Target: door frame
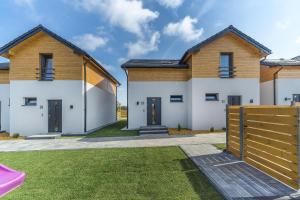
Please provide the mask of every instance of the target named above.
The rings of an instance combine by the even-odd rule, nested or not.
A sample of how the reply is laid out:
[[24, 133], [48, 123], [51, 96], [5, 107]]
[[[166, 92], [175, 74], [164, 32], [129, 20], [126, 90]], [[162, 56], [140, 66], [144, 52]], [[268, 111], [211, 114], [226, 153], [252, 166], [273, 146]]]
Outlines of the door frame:
[[[147, 97], [147, 110], [146, 114], [147, 126], [155, 125], [159, 125], [157, 126], [161, 125], [161, 97]], [[159, 103], [159, 112], [156, 112], [157, 118], [158, 120], [156, 121], [159, 121], [155, 124], [148, 123], [150, 122], [149, 119], [149, 109], [148, 104], [150, 99], [152, 102], [152, 99], [156, 99], [160, 101], [158, 101]], [[151, 115], [152, 117], [152, 114]]]
[[[62, 99], [49, 99], [47, 100], [48, 104], [48, 111], [47, 115], [48, 113], [48, 118], [47, 123], [48, 121], [48, 133], [62, 133], [62, 124], [63, 126], [62, 121]], [[61, 116], [59, 122], [60, 120], [60, 126], [58, 131], [57, 132], [53, 131], [50, 131], [51, 127], [50, 129], [50, 124], [49, 113], [50, 109], [49, 102], [52, 101], [60, 101], [61, 110], [60, 108], [61, 114], [60, 112]]]
[[240, 97], [240, 105], [242, 105], [242, 95], [227, 95], [227, 103], [229, 106], [229, 97]]

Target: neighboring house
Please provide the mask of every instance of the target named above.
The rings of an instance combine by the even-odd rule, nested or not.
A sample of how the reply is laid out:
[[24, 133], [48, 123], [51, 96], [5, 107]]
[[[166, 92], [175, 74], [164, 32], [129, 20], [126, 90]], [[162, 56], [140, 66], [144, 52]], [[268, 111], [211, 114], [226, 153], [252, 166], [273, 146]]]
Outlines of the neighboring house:
[[136, 129], [141, 126], [158, 125], [165, 125], [169, 127], [177, 127], [179, 123], [183, 127], [195, 130], [207, 130], [212, 127], [220, 129], [226, 126], [225, 117], [225, 109], [227, 104], [235, 105], [244, 104], [252, 104], [256, 105], [260, 104], [260, 60], [270, 54], [271, 50], [256, 41], [232, 26], [229, 27], [186, 51], [180, 60], [130, 60], [122, 65], [128, 77], [128, 129]]
[[268, 105], [291, 105], [293, 101], [296, 102], [300, 102], [300, 56], [290, 59], [265, 59], [261, 61], [261, 104]]
[[0, 90], [1, 112], [1, 130], [24, 135], [45, 134], [49, 133], [78, 134], [83, 134], [99, 128], [116, 121], [116, 95], [119, 82], [94, 59], [84, 51], [49, 30], [41, 25], [36, 27], [0, 48], [0, 55], [10, 60], [10, 64], [0, 65]]

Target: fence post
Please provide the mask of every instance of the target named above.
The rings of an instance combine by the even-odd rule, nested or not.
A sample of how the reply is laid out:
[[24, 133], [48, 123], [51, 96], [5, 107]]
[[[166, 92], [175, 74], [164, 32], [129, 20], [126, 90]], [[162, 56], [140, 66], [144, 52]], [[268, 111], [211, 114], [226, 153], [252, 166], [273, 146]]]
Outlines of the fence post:
[[244, 107], [240, 107], [240, 160], [243, 160], [244, 158]]
[[229, 106], [227, 103], [226, 108], [226, 149], [228, 152], [229, 144]]

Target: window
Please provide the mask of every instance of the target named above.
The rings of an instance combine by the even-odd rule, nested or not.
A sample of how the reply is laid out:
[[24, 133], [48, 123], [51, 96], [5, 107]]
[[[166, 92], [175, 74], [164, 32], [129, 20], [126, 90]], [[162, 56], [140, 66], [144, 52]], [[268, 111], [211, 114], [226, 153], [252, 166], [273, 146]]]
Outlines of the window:
[[233, 70], [233, 53], [221, 53], [220, 56], [220, 63], [219, 76], [222, 78], [232, 78], [233, 76], [234, 71]]
[[41, 54], [40, 58], [41, 58], [40, 76], [40, 80], [50, 81], [53, 80], [54, 71], [53, 68], [53, 58], [52, 54]]
[[171, 95], [170, 98], [170, 102], [183, 102], [183, 96], [181, 95]]
[[[232, 96], [228, 96], [228, 105], [241, 105], [241, 101], [242, 97], [238, 95], [230, 95]], [[252, 102], [250, 101], [250, 103], [254, 103]]]
[[293, 94], [293, 101], [296, 102], [300, 102], [300, 94]]
[[25, 104], [23, 105], [28, 106], [36, 106], [37, 104], [37, 98], [33, 97], [25, 97]]
[[218, 101], [219, 99], [219, 94], [217, 93], [207, 93], [205, 96], [206, 101]]

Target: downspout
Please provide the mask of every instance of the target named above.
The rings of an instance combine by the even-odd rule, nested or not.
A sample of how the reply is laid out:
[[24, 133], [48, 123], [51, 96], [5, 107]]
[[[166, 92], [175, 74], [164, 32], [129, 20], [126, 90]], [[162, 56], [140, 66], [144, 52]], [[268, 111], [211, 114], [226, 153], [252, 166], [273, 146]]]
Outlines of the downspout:
[[124, 69], [125, 75], [126, 73], [127, 83], [127, 128], [128, 130], [129, 122], [129, 114], [128, 99], [128, 93], [129, 95], [128, 88], [128, 74], [126, 70], [127, 69]]
[[86, 67], [87, 62], [84, 62], [84, 133], [88, 132], [87, 131], [87, 86]]
[[118, 121], [118, 97], [117, 99], [118, 91], [118, 87], [116, 84], [116, 121]]
[[276, 78], [278, 74], [283, 68], [284, 67], [280, 67], [280, 69], [276, 71], [273, 75], [273, 104], [276, 105], [277, 105], [276, 96], [277, 95], [276, 92]]

